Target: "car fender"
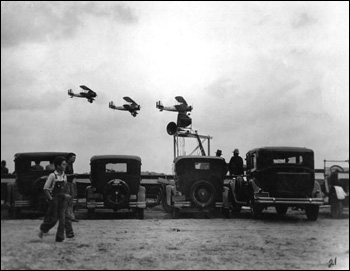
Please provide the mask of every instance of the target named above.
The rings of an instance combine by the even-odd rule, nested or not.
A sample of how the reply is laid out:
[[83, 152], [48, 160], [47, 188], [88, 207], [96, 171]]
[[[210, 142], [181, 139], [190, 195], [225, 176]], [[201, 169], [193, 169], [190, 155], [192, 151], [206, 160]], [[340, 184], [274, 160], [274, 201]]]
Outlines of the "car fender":
[[166, 201], [168, 206], [171, 206], [172, 205], [171, 198], [174, 194], [175, 196], [176, 191], [176, 187], [173, 185], [166, 185]]
[[322, 198], [322, 192], [320, 184], [316, 181], [315, 182], [313, 190], [312, 195], [314, 198]]
[[342, 187], [338, 186], [334, 186], [334, 189], [337, 196], [338, 200], [343, 200], [345, 199], [347, 195], [343, 189]]
[[223, 206], [224, 208], [228, 208], [229, 206], [229, 190], [231, 190], [227, 187], [223, 187], [222, 198], [223, 196]]
[[253, 193], [254, 193], [258, 192], [261, 188], [257, 185], [254, 178], [248, 183], [250, 183], [250, 187], [252, 188]]
[[139, 186], [139, 188], [137, 198], [139, 202], [146, 202], [146, 188], [143, 186]]

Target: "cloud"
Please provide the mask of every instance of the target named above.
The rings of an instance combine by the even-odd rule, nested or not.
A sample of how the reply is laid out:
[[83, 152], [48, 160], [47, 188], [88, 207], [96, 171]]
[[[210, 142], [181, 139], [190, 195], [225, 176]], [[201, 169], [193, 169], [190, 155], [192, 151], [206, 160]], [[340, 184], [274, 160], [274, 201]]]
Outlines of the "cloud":
[[117, 3], [98, 5], [94, 2], [81, 3], [73, 2], [50, 2], [46, 1], [34, 2], [8, 2], [1, 2], [1, 47], [4, 48], [18, 45], [24, 42], [43, 42], [49, 39], [68, 39], [72, 37], [80, 26], [83, 25], [85, 20], [89, 20], [89, 17], [110, 18], [120, 23], [127, 24], [132, 24], [137, 22], [137, 18], [131, 9], [123, 4]]
[[309, 26], [313, 24], [317, 23], [317, 18], [316, 20], [313, 16], [306, 12], [302, 12], [298, 14], [297, 14], [294, 19], [292, 23], [293, 27], [295, 28], [299, 28]]

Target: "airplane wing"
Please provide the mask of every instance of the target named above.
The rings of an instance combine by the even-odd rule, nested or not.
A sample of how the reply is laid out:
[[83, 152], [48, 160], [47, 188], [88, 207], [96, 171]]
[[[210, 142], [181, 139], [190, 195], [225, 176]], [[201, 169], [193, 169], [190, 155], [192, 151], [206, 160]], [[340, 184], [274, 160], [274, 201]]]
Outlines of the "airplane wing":
[[81, 85], [80, 88], [82, 88], [84, 90], [88, 91], [92, 91], [92, 90], [84, 85]]
[[129, 97], [127, 96], [122, 98], [124, 99], [124, 100], [128, 102], [134, 104], [132, 105], [137, 105], [137, 103]]
[[181, 96], [176, 96], [175, 98], [178, 102], [183, 104], [186, 105], [187, 105], [187, 103], [183, 97]]

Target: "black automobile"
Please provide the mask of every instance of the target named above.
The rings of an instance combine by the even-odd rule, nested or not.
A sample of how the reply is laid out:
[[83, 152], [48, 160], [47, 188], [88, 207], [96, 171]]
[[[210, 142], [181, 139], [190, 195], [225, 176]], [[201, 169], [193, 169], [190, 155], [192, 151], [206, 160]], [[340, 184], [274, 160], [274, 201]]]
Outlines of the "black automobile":
[[179, 156], [174, 161], [174, 172], [175, 174], [174, 181], [166, 186], [166, 205], [167, 209], [171, 210], [174, 218], [178, 216], [181, 209], [190, 208], [197, 210], [201, 210], [213, 208], [223, 208], [223, 185], [225, 176], [227, 172], [227, 167], [224, 159], [219, 157], [195, 156]]
[[11, 213], [15, 216], [19, 213], [21, 209], [28, 209], [45, 212], [47, 208], [47, 205], [43, 191], [43, 188], [47, 177], [53, 170], [46, 170], [46, 166], [58, 156], [62, 156], [66, 157], [70, 152], [29, 152], [27, 153], [18, 153], [14, 155], [15, 171], [15, 183], [8, 184], [8, 195], [7, 199]]
[[93, 156], [90, 160], [91, 170], [91, 185], [86, 188], [86, 201], [89, 217], [93, 216], [96, 208], [111, 209], [116, 212], [119, 210], [129, 210], [137, 213], [140, 219], [143, 219], [146, 206], [146, 192], [144, 187], [140, 185], [141, 179], [141, 158], [137, 156], [125, 155], [99, 155]]
[[253, 217], [257, 218], [261, 216], [263, 210], [270, 206], [274, 206], [278, 214], [285, 215], [289, 207], [305, 209], [306, 215], [309, 220], [317, 220], [319, 211], [319, 206], [323, 204], [323, 200], [320, 189], [316, 189], [315, 183], [314, 162], [314, 154], [311, 149], [294, 147], [263, 147], [254, 149], [248, 152], [246, 156], [247, 168], [246, 176], [239, 176], [233, 179], [230, 183], [230, 200], [232, 204], [234, 212], [239, 212], [242, 206], [250, 206]]

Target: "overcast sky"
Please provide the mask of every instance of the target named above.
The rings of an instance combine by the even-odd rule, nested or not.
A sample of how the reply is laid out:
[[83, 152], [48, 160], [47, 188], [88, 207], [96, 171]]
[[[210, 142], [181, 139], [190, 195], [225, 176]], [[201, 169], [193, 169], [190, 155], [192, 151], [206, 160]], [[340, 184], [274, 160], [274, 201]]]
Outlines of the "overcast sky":
[[[90, 172], [89, 160], [93, 155], [108, 154], [128, 154], [141, 156], [144, 171], [171, 173], [173, 156], [173, 138], [166, 133], [166, 125], [171, 121], [176, 121], [176, 113], [156, 110], [156, 101], [160, 100], [166, 105], [175, 105], [175, 96], [183, 96], [194, 108], [192, 112], [193, 128], [201, 134], [212, 136], [211, 154], [220, 148], [226, 161], [230, 159], [234, 148], [239, 148], [242, 157], [252, 148], [266, 146], [294, 146], [312, 148], [315, 153], [316, 167], [323, 167], [323, 159], [349, 159], [349, 2], [104, 2], [13, 2], [1, 1], [1, 159], [7, 160], [10, 171], [14, 170], [13, 155], [19, 152], [54, 151], [71, 151], [77, 153], [75, 168], [76, 173]], [[124, 104], [123, 96], [129, 96], [141, 105], [140, 114], [134, 118], [127, 112], [108, 109], [108, 102], [113, 100], [116, 105]], [[67, 89], [79, 92], [79, 85], [87, 85], [99, 94], [92, 105], [84, 99], [67, 97]], [[193, 139], [188, 139], [185, 148], [187, 153], [192, 151]]]

